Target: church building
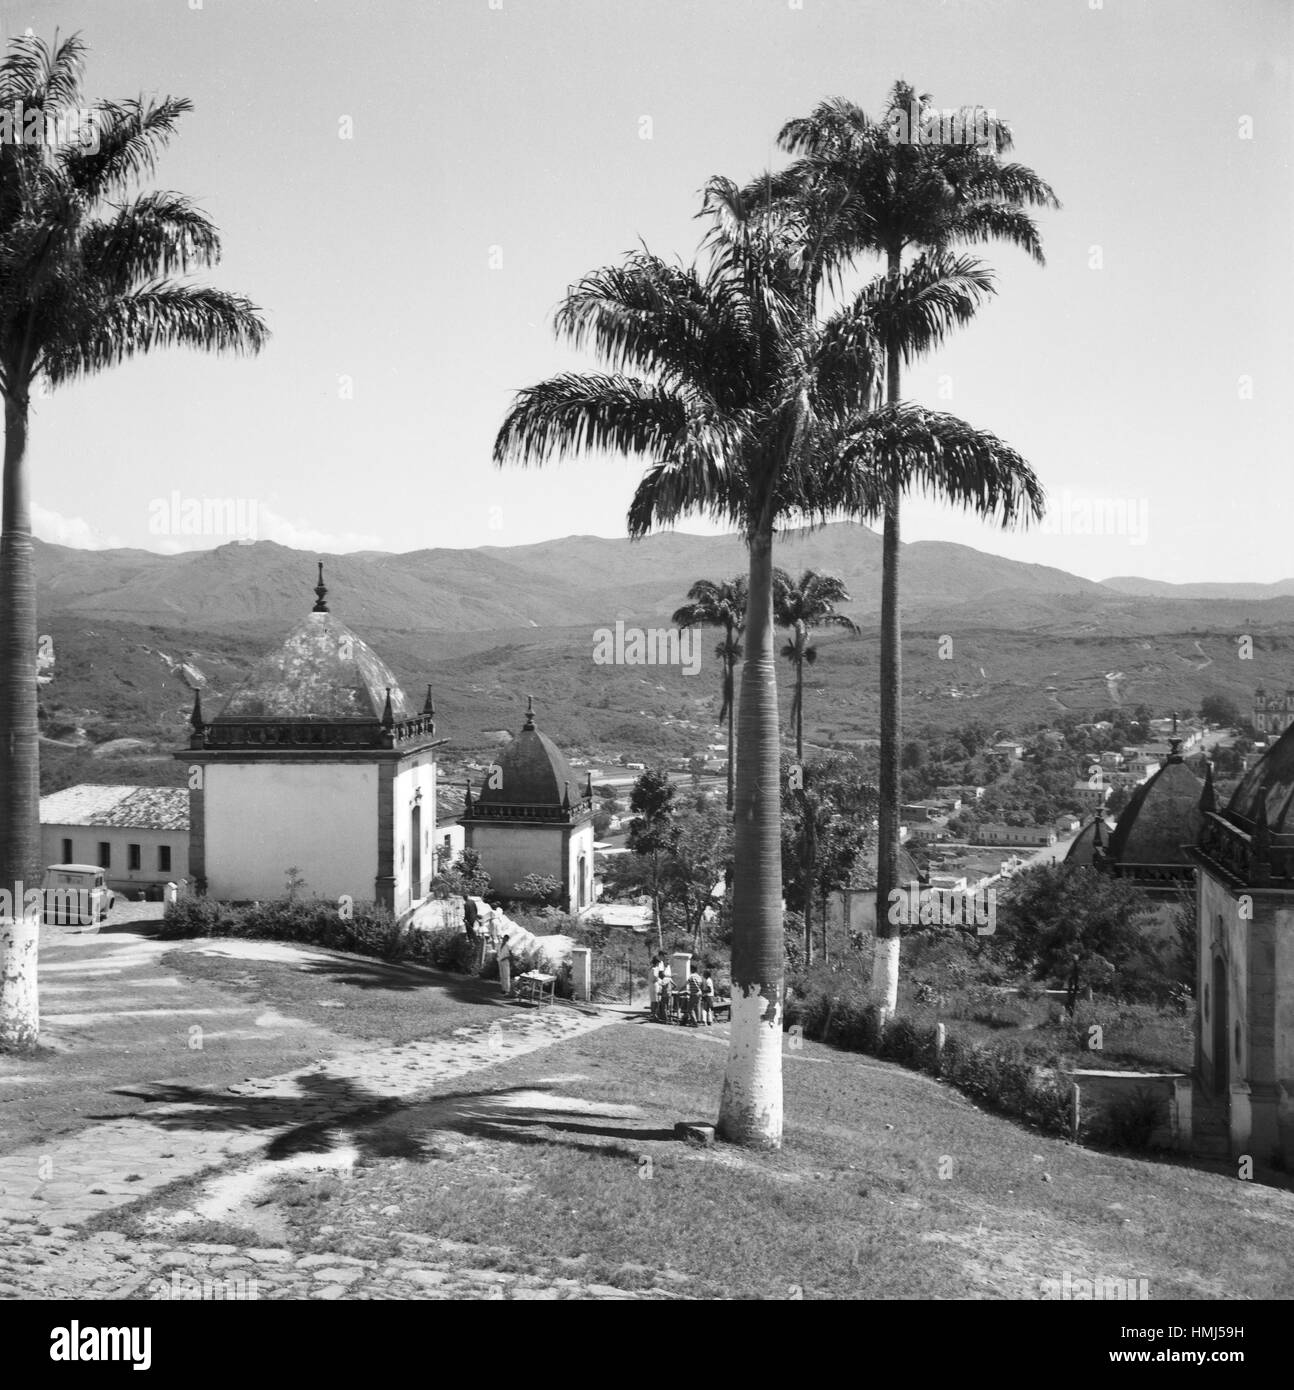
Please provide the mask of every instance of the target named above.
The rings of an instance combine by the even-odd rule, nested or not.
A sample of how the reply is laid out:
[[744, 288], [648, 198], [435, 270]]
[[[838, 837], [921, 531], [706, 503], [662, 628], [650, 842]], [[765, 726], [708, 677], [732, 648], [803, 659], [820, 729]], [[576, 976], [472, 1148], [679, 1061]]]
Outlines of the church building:
[[414, 710], [386, 663], [328, 609], [321, 562], [314, 608], [277, 648], [263, 656], [213, 720], [204, 719], [200, 692], [195, 694], [190, 747], [174, 756], [189, 763], [190, 870], [199, 893], [235, 902], [284, 897], [290, 872], [304, 882], [299, 891], [306, 897], [381, 903], [399, 917], [427, 894], [435, 868], [436, 747], [448, 740], [436, 738], [430, 688], [422, 711]]
[[1239, 784], [1224, 810], [1205, 804], [1201, 831], [1191, 857], [1199, 868], [1197, 903], [1196, 1075], [1203, 1093], [1196, 1105], [1211, 1106], [1225, 1127], [1232, 1156], [1248, 1153], [1259, 1163], [1294, 1167], [1294, 730], [1288, 729]]
[[575, 914], [592, 905], [594, 857], [592, 784], [579, 788], [566, 757], [547, 735], [536, 729], [533, 703], [530, 699], [522, 731], [504, 747], [475, 795], [469, 782], [462, 820], [466, 847], [479, 853], [494, 890], [506, 897], [517, 896], [516, 887], [532, 874], [557, 880], [562, 908]]

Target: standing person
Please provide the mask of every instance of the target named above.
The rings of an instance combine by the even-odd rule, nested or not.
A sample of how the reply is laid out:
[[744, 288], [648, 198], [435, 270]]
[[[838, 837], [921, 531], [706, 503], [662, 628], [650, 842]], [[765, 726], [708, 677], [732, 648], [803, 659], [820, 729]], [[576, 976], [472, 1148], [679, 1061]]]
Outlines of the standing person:
[[662, 965], [660, 977], [660, 1021], [668, 1024], [671, 1019], [671, 1000], [673, 989], [672, 981], [668, 970]]
[[649, 1012], [653, 1018], [658, 1019], [659, 1015], [660, 976], [659, 967], [660, 961], [659, 956], [652, 956], [649, 971], [649, 995], [650, 1003]]
[[700, 1009], [703, 985], [702, 979], [694, 959], [686, 981], [687, 995], [687, 1010], [685, 1022], [690, 1027], [700, 1026]]
[[701, 991], [702, 1021], [705, 1026], [713, 1026], [713, 1006], [715, 990], [711, 970], [707, 968], [704, 973]]
[[464, 922], [466, 935], [469, 942], [475, 943], [477, 939], [477, 925], [479, 918], [479, 912], [473, 899], [470, 895], [465, 893], [463, 897], [464, 905]]
[[497, 956], [502, 990], [505, 996], [511, 995], [511, 969], [512, 959], [511, 948], [509, 944], [510, 939], [508, 935], [504, 935], [501, 940], [497, 952]]

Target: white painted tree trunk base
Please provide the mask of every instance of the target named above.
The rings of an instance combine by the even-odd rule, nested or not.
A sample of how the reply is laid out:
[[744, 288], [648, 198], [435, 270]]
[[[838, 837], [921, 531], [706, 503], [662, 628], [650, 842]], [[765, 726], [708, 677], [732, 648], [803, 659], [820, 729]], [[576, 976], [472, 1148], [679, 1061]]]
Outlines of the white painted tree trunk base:
[[37, 970], [40, 923], [38, 916], [28, 917], [20, 915], [16, 918], [0, 918], [0, 1048], [20, 1050], [35, 1047], [39, 1037], [39, 1016]]
[[883, 1024], [887, 1023], [897, 1010], [897, 998], [901, 939], [897, 935], [893, 937], [877, 937], [875, 941], [872, 980], [872, 992], [874, 1001], [880, 1006]]
[[720, 1137], [729, 1142], [767, 1149], [781, 1148], [783, 1125], [782, 1053], [783, 1042], [781, 1001], [771, 1001], [758, 993], [742, 997], [734, 985], [731, 1016], [730, 1049], [717, 1128]]

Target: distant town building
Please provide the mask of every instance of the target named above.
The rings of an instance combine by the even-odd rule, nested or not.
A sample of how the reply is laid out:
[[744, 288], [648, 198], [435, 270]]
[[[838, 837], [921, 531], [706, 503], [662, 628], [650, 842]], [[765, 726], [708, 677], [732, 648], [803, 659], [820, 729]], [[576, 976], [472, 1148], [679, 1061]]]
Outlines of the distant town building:
[[186, 880], [189, 873], [190, 810], [187, 788], [80, 784], [40, 798], [40, 812], [42, 865], [78, 863], [97, 865], [105, 870], [105, 881], [114, 891], [131, 896], [141, 893], [160, 899], [165, 883]]
[[1033, 825], [1018, 827], [999, 823], [985, 822], [975, 828], [974, 839], [976, 843], [988, 845], [1017, 845], [1045, 847], [1056, 843], [1057, 835], [1053, 827]]

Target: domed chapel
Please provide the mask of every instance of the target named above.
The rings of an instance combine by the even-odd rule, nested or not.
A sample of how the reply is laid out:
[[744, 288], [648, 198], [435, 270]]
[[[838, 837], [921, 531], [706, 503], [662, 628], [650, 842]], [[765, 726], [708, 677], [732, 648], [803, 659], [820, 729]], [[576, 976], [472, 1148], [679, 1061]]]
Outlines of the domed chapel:
[[422, 711], [413, 708], [392, 672], [370, 647], [329, 610], [321, 561], [314, 607], [280, 645], [260, 658], [214, 719], [204, 719], [200, 692], [195, 694], [189, 748], [174, 755], [190, 764], [190, 869], [199, 893], [237, 902], [284, 896], [290, 869], [303, 880], [306, 896], [380, 902], [398, 916], [427, 895], [435, 867], [436, 767], [434, 749], [449, 740], [436, 738], [430, 687]]

